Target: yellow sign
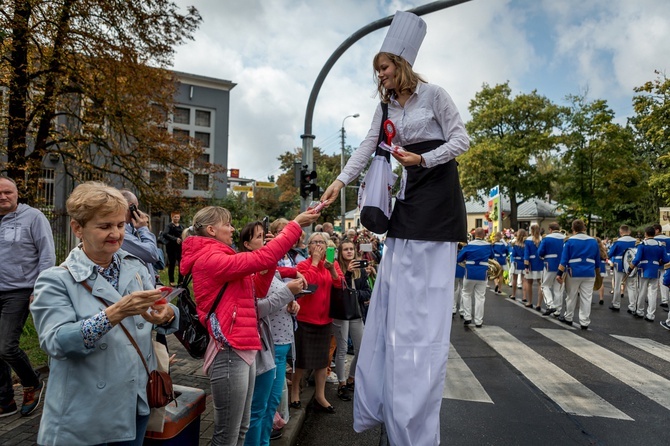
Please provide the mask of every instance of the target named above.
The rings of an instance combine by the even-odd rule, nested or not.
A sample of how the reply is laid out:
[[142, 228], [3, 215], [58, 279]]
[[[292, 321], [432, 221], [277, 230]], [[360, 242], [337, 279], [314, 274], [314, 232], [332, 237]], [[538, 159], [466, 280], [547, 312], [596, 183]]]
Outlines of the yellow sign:
[[252, 186], [248, 186], [236, 185], [232, 187], [233, 191], [240, 192], [253, 192], [253, 188]]
[[256, 180], [255, 185], [257, 188], [275, 188], [277, 187], [276, 183], [272, 182], [266, 182], [257, 181]]

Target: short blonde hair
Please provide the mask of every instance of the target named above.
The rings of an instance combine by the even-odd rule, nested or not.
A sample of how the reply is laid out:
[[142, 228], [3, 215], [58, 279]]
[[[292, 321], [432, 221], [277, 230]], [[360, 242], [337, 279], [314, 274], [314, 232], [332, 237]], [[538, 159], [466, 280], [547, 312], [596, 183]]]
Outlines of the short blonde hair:
[[66, 203], [67, 212], [72, 219], [83, 226], [96, 215], [109, 215], [119, 211], [126, 211], [128, 208], [128, 202], [118, 189], [109, 186], [104, 183], [91, 181], [80, 184], [71, 193]]
[[192, 235], [205, 236], [209, 236], [205, 230], [206, 226], [215, 225], [219, 223], [224, 224], [231, 223], [232, 219], [230, 212], [225, 208], [217, 206], [207, 206], [196, 213], [193, 218], [192, 225], [184, 230], [182, 234], [182, 238], [183, 240]]

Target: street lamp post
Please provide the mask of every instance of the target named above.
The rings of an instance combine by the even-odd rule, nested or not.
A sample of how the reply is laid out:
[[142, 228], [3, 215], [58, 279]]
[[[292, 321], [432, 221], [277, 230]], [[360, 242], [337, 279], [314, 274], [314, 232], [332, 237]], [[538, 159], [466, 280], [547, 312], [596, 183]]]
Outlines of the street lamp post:
[[[357, 113], [355, 114], [346, 116], [342, 121], [341, 134], [341, 172], [344, 168], [345, 164], [345, 130], [344, 123], [346, 119], [352, 117], [357, 119], [360, 115]], [[341, 222], [340, 229], [343, 236], [345, 232], [346, 200], [346, 187], [343, 187], [340, 192], [341, 204]]]

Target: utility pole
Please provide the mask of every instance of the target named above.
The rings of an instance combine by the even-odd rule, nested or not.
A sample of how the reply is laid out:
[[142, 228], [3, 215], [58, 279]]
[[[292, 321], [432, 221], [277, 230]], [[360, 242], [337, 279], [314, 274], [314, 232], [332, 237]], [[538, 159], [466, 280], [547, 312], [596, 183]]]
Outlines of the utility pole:
[[[330, 70], [335, 63], [346, 50], [356, 42], [372, 32], [390, 25], [394, 16], [390, 16], [371, 23], [358, 30], [343, 42], [334, 52], [325, 63], [317, 77], [311, 91], [306, 110], [304, 129], [304, 133], [300, 136], [303, 141], [302, 148], [302, 165], [313, 166], [313, 144], [315, 137], [312, 133], [312, 126], [313, 114], [318, 94], [323, 83]], [[415, 14], [419, 16], [423, 15], [471, 1], [472, 0], [440, 0], [411, 9], [407, 11]], [[301, 211], [305, 211], [307, 207], [308, 202], [306, 198], [301, 198]]]
[[[345, 130], [344, 123], [346, 119], [352, 117], [357, 119], [360, 115], [357, 113], [355, 114], [346, 116], [342, 121], [341, 132], [341, 172], [344, 168], [345, 164]], [[341, 226], [340, 230], [341, 234], [345, 233], [346, 206], [346, 189], [347, 188], [343, 187], [340, 192], [341, 206]]]

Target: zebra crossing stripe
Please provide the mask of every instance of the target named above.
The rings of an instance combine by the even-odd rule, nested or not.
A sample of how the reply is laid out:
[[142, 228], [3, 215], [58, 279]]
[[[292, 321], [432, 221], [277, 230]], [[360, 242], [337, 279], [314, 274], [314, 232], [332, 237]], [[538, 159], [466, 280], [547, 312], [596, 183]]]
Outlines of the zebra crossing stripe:
[[[613, 406], [561, 369], [501, 328], [493, 326], [488, 326], [484, 328], [473, 331], [492, 348], [497, 352], [567, 413], [582, 416], [611, 418], [625, 420], [633, 419]], [[547, 330], [564, 332], [564, 330]]]
[[627, 337], [629, 336], [612, 335], [613, 337], [618, 339], [655, 356], [668, 362], [670, 362], [670, 347], [649, 339], [643, 338]]
[[636, 378], [626, 383], [642, 394], [656, 402], [667, 409], [670, 409], [670, 381], [600, 346], [577, 335], [562, 330], [540, 329], [535, 328], [534, 330], [566, 348], [614, 377], [618, 379], [634, 376]]
[[447, 365], [447, 370], [445, 386], [443, 392], [443, 398], [459, 400], [489, 403], [494, 403], [491, 399], [471, 370], [465, 363], [452, 344], [450, 344], [449, 357]]

